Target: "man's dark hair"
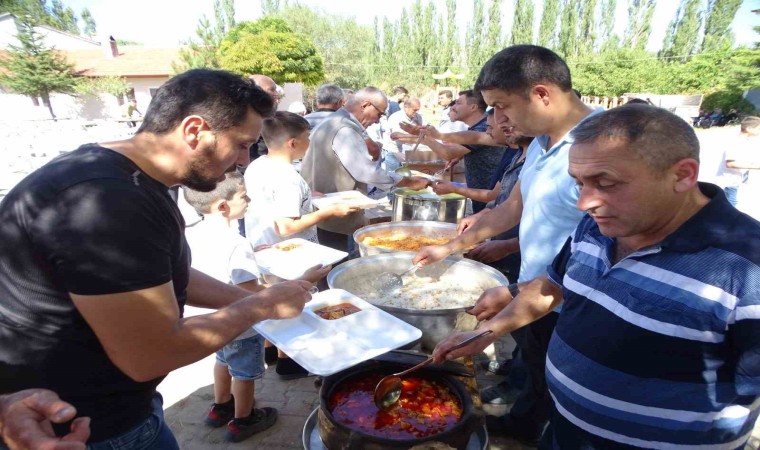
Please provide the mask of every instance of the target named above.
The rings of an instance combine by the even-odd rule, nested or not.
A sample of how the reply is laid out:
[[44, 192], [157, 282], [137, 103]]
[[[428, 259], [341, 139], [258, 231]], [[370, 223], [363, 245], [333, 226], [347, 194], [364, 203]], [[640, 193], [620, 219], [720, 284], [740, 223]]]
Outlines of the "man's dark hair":
[[335, 85], [331, 84], [325, 84], [320, 86], [317, 90], [316, 95], [316, 101], [318, 105], [332, 105], [342, 103], [344, 99], [344, 94], [343, 90], [339, 87]]
[[678, 161], [689, 158], [699, 161], [699, 141], [692, 127], [678, 116], [662, 108], [641, 104], [626, 104], [595, 115], [578, 124], [572, 133], [575, 144], [594, 143], [600, 141], [622, 141], [628, 148], [642, 158], [649, 167], [661, 173], [665, 171]]
[[264, 118], [271, 114], [275, 107], [272, 98], [264, 91], [251, 81], [226, 71], [203, 69], [193, 69], [171, 78], [158, 89], [147, 110], [138, 133], [145, 132], [160, 134], [166, 134], [173, 130], [188, 116], [197, 115], [206, 120], [214, 131], [223, 131], [239, 125], [244, 121], [250, 107]]
[[464, 90], [459, 92], [459, 96], [465, 96], [468, 104], [475, 104], [481, 112], [485, 112], [488, 106], [480, 92], [476, 90]]
[[527, 95], [531, 88], [539, 84], [550, 84], [558, 87], [565, 92], [569, 92], [572, 88], [570, 71], [564, 60], [551, 50], [543, 47], [531, 45], [515, 45], [506, 48], [495, 54], [482, 68], [473, 89], [480, 91], [498, 89], [511, 94]]
[[229, 200], [244, 187], [244, 179], [242, 174], [236, 171], [232, 171], [225, 174], [224, 180], [220, 181], [212, 191], [205, 192], [194, 190], [187, 187], [182, 188], [186, 201], [200, 214], [207, 214], [211, 213], [211, 205], [220, 199]]
[[638, 98], [632, 98], [625, 104], [651, 104], [650, 102], [644, 99]]
[[264, 140], [269, 148], [277, 148], [283, 145], [287, 140], [298, 137], [304, 132], [309, 130], [309, 125], [308, 121], [298, 114], [282, 111], [277, 111], [271, 117], [265, 118], [263, 122], [262, 133]]
[[442, 95], [446, 96], [447, 98], [452, 99], [453, 97], [453, 92], [450, 90], [441, 90], [438, 94], [439, 96]]
[[393, 95], [404, 94], [408, 94], [408, 90], [402, 86], [394, 86], [392, 92], [393, 90]]

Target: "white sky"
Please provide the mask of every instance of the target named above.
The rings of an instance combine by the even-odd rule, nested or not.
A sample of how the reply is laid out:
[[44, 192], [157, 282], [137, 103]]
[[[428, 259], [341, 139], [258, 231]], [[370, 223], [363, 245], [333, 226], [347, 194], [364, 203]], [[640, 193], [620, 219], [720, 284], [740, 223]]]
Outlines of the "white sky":
[[[199, 18], [205, 14], [213, 19], [213, 0], [131, 0], [127, 2], [120, 0], [64, 0], [64, 4], [71, 7], [80, 15], [82, 8], [89, 8], [97, 23], [98, 33], [154, 46], [172, 47], [195, 35], [195, 29]], [[412, 0], [384, 0], [380, 2], [369, 2], [338, 0], [300, 0], [302, 4], [321, 9], [329, 13], [355, 17], [358, 23], [371, 25], [375, 16], [397, 19], [403, 7], [411, 8]], [[759, 39], [752, 29], [760, 20], [751, 10], [760, 8], [760, 0], [744, 0], [732, 26], [736, 44], [750, 44]], [[658, 0], [653, 20], [653, 29], [648, 46], [649, 50], [657, 50], [661, 47], [667, 25], [675, 14], [680, 0]], [[254, 20], [260, 17], [260, 0], [235, 0], [236, 20]], [[472, 0], [457, 1], [457, 20], [462, 31], [472, 17]], [[514, 5], [513, 0], [502, 0], [503, 23], [508, 31], [511, 27]], [[626, 21], [626, 1], [619, 0], [616, 21], [618, 34], [622, 34]], [[444, 0], [435, 0], [438, 12], [446, 11]], [[540, 13], [542, 0], [535, 0], [537, 12]], [[536, 22], [540, 19], [537, 13]]]

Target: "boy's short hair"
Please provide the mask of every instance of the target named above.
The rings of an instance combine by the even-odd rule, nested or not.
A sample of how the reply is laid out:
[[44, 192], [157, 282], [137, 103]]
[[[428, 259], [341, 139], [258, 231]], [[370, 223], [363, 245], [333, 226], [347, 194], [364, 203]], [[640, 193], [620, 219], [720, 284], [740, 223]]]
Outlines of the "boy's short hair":
[[211, 214], [211, 205], [218, 200], [229, 200], [244, 187], [244, 179], [242, 174], [236, 171], [225, 173], [225, 178], [217, 184], [214, 190], [207, 192], [203, 192], [191, 189], [183, 186], [184, 197], [189, 204], [200, 214]]
[[299, 137], [304, 131], [309, 131], [309, 122], [301, 116], [290, 112], [278, 111], [263, 120], [262, 135], [268, 147], [275, 148], [282, 146], [288, 139]]
[[742, 133], [760, 134], [760, 117], [754, 116], [747, 116], [741, 121], [740, 128]]

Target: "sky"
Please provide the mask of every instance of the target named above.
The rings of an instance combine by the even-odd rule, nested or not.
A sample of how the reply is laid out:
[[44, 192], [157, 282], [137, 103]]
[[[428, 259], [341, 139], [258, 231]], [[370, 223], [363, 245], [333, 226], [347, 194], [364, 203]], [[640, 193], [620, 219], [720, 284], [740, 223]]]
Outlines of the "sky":
[[[71, 7], [80, 15], [82, 9], [87, 7], [95, 18], [99, 34], [159, 47], [173, 47], [194, 36], [198, 21], [204, 14], [213, 19], [213, 0], [116, 0], [64, 0], [64, 4]], [[359, 24], [372, 25], [375, 16], [398, 19], [404, 7], [410, 8], [412, 2], [408, 0], [385, 0], [381, 2], [362, 2], [339, 0], [299, 0], [303, 4], [334, 14], [353, 16]], [[732, 25], [736, 44], [741, 45], [754, 43], [758, 38], [752, 27], [760, 24], [760, 17], [750, 11], [760, 7], [760, 0], [744, 0]], [[660, 48], [668, 25], [675, 15], [680, 0], [658, 0], [653, 20], [653, 29], [647, 49], [655, 51]], [[261, 16], [259, 0], [235, 0], [236, 21], [255, 20]], [[457, 20], [463, 32], [472, 16], [472, 0], [457, 1]], [[626, 22], [626, 2], [619, 0], [616, 15], [616, 32], [622, 35]], [[503, 23], [508, 31], [511, 27], [514, 5], [513, 0], [502, 0]], [[445, 11], [444, 0], [434, 0], [438, 11]], [[543, 0], [535, 0], [538, 23]]]

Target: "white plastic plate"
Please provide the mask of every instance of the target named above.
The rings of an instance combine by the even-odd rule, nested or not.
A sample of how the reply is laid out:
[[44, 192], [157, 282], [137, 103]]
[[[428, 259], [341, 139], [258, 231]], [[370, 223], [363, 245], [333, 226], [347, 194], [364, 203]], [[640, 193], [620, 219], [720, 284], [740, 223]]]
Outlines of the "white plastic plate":
[[[416, 328], [342, 289], [331, 289], [314, 295], [311, 301], [306, 304], [303, 312], [299, 317], [285, 320], [267, 320], [254, 325], [255, 329], [272, 343], [311, 373], [322, 376], [330, 375], [412, 342], [420, 338], [423, 332]], [[351, 303], [362, 311], [334, 320], [324, 320], [313, 311], [342, 303]]]
[[340, 251], [299, 238], [294, 238], [283, 241], [268, 248], [255, 253], [256, 263], [264, 273], [271, 274], [286, 280], [293, 280], [302, 276], [306, 270], [319, 264], [328, 265], [339, 261], [346, 257], [348, 253]]
[[312, 203], [316, 208], [323, 209], [332, 205], [341, 203], [362, 208], [370, 208], [376, 206], [378, 201], [370, 198], [358, 191], [352, 190], [325, 194], [324, 196], [312, 198]]

